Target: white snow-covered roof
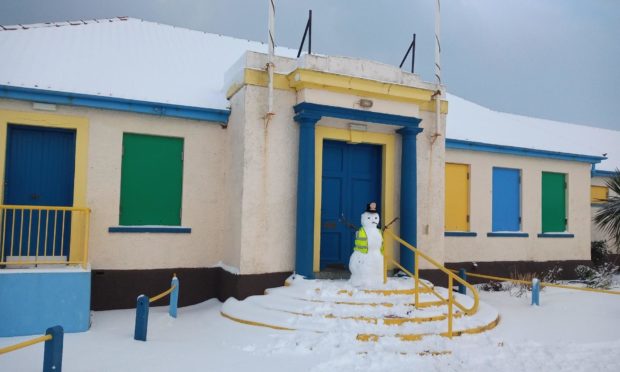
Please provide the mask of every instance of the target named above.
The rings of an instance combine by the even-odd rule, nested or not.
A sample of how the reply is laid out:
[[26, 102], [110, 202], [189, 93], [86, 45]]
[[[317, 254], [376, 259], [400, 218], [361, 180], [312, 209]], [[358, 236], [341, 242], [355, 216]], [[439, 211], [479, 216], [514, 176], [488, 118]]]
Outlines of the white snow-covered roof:
[[[239, 39], [125, 17], [111, 19], [12, 26], [0, 26], [0, 85], [40, 89], [172, 104], [203, 108], [225, 109], [228, 105], [223, 86], [225, 73], [247, 50], [267, 53], [267, 44]], [[294, 56], [295, 51], [284, 48], [276, 48], [276, 55]]]
[[492, 110], [454, 95], [448, 94], [449, 110], [447, 117], [447, 138], [501, 145], [585, 155], [600, 156], [606, 155], [607, 159], [596, 165], [597, 169], [612, 171], [620, 167], [620, 131], [567, 123], [500, 112]]
[[[109, 19], [10, 26], [0, 26], [0, 85], [74, 93], [204, 108], [225, 109], [229, 105], [224, 93], [225, 74], [246, 51], [267, 52], [266, 44], [125, 17]], [[620, 166], [620, 131], [570, 124], [494, 111], [453, 95], [447, 95], [450, 105], [447, 129], [448, 138], [550, 151], [600, 156], [606, 152], [608, 159], [598, 165], [597, 169], [612, 170]], [[276, 54], [294, 58], [296, 51], [285, 48], [276, 48]]]

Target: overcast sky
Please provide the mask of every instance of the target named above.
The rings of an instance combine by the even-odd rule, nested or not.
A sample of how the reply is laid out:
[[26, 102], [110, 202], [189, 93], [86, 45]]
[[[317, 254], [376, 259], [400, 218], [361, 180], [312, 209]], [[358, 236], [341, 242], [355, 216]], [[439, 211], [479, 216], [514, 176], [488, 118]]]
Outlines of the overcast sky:
[[[442, 62], [443, 80], [449, 92], [497, 110], [620, 130], [620, 0], [442, 0]], [[318, 53], [356, 57], [399, 65], [413, 34], [417, 34], [416, 72], [429, 82], [433, 80], [433, 64], [434, 0], [276, 0], [276, 44], [298, 49], [309, 8], [313, 10], [313, 51]], [[266, 41], [268, 0], [0, 0], [0, 24], [13, 24], [114, 17], [124, 15], [199, 30], [259, 41]]]

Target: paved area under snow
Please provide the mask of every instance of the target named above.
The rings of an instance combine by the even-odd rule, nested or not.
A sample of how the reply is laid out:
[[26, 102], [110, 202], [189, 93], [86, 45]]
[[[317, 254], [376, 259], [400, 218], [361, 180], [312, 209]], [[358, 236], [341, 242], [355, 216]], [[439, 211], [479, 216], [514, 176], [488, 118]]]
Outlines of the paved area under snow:
[[[65, 335], [63, 371], [311, 371], [391, 371], [397, 369], [435, 371], [614, 371], [620, 370], [620, 321], [620, 296], [616, 296], [547, 288], [541, 293], [541, 307], [531, 307], [529, 297], [513, 298], [506, 292], [489, 293], [481, 292], [481, 299], [498, 310], [502, 320], [495, 329], [480, 335], [464, 336], [451, 340], [439, 337], [430, 337], [418, 342], [404, 342], [388, 339], [375, 343], [358, 342], [353, 336], [342, 333], [322, 334], [311, 332], [278, 331], [266, 328], [246, 326], [220, 316], [221, 305], [216, 299], [179, 310], [179, 319], [169, 318], [164, 307], [152, 308], [147, 343], [133, 340], [134, 311], [126, 310], [95, 312], [91, 331]], [[44, 346], [39, 345], [0, 356], [0, 371], [41, 371]], [[31, 337], [0, 338], [0, 346], [6, 346]], [[418, 355], [426, 351], [451, 351], [446, 355]]]

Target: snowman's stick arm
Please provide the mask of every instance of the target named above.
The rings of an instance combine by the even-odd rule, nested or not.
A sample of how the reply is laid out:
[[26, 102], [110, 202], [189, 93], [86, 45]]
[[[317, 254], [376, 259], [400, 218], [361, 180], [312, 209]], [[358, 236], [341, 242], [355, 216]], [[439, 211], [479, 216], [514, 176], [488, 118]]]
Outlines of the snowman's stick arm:
[[395, 218], [383, 227], [383, 231], [387, 230], [392, 224], [399, 220], [399, 217], [397, 217]]
[[348, 221], [344, 216], [344, 213], [342, 213], [339, 219], [339, 221], [349, 228], [355, 231], [357, 231], [359, 228], [353, 224]]

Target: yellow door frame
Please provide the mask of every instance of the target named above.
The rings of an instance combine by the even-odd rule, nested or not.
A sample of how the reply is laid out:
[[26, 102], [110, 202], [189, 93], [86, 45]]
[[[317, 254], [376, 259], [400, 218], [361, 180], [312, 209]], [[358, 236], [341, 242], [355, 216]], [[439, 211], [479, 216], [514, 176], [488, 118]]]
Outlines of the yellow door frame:
[[[0, 110], [0, 175], [4, 181], [5, 173], [7, 135], [8, 125], [10, 124], [34, 126], [52, 128], [72, 129], [76, 131], [75, 165], [74, 186], [74, 207], [87, 207], [87, 182], [88, 160], [89, 120], [84, 117], [61, 115], [57, 114], [28, 112], [7, 110]], [[72, 224], [69, 261], [83, 261], [85, 252], [80, 248], [84, 243], [84, 219], [76, 218]], [[0, 196], [4, 204], [4, 182], [0, 182]]]
[[[315, 272], [320, 271], [320, 253], [321, 211], [323, 143], [325, 139], [332, 140], [343, 141], [351, 143], [364, 143], [378, 145], [382, 145], [382, 194], [381, 196], [383, 209], [381, 218], [385, 223], [391, 221], [394, 217], [394, 182], [395, 160], [395, 134], [354, 131], [354, 130], [337, 128], [317, 125], [315, 132], [315, 174], [314, 241], [313, 270]], [[386, 258], [387, 262], [391, 262], [391, 257], [393, 254], [393, 239], [387, 235], [384, 242]]]

